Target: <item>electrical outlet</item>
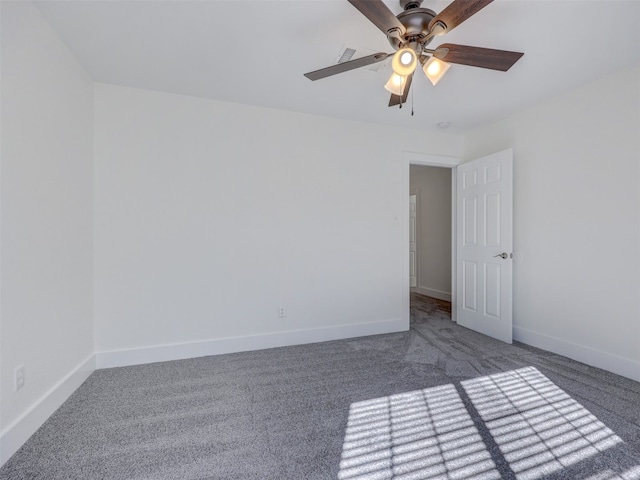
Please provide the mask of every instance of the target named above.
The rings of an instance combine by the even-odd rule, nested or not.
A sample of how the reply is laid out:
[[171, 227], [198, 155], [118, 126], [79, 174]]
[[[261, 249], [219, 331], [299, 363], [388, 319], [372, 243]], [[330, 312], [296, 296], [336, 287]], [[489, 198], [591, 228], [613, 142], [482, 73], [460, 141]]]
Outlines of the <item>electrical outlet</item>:
[[278, 316], [279, 318], [283, 318], [286, 317], [286, 310], [284, 306], [279, 306], [278, 309]]
[[15, 385], [15, 389], [16, 391], [24, 387], [25, 382], [25, 378], [24, 365], [20, 365], [15, 369], [14, 373]]

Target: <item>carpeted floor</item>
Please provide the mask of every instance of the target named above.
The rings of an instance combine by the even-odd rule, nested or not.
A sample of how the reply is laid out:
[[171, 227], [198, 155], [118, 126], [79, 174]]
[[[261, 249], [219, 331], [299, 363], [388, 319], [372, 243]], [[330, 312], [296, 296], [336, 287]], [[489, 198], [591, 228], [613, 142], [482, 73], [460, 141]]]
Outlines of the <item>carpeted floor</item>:
[[96, 371], [0, 470], [0, 479], [188, 479], [367, 480], [395, 478], [418, 479], [640, 479], [640, 383], [521, 344], [507, 345], [453, 324], [446, 304], [416, 294], [412, 298], [412, 323], [410, 332]]

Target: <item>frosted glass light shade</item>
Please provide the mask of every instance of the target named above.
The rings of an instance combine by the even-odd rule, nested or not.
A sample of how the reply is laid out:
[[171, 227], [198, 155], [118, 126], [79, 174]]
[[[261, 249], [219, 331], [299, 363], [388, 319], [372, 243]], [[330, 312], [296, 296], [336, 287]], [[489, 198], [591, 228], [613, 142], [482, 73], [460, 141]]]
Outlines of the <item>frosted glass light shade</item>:
[[391, 65], [394, 72], [399, 75], [406, 77], [415, 71], [418, 61], [416, 53], [413, 49], [405, 47], [399, 50], [393, 55]]
[[428, 59], [428, 61], [424, 64], [423, 69], [424, 73], [434, 86], [436, 85], [448, 70], [450, 68], [451, 64], [445, 62], [433, 56]]
[[385, 85], [384, 88], [391, 93], [398, 96], [402, 96], [407, 80], [407, 76], [401, 76], [394, 72], [391, 76], [388, 81]]

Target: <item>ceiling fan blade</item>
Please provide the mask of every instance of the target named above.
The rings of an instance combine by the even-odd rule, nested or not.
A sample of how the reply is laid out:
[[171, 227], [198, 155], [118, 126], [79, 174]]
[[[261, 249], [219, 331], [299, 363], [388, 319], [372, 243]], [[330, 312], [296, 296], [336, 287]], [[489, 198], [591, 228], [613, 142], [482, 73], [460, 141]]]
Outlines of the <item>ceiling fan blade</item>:
[[380, 52], [368, 56], [345, 62], [304, 74], [304, 76], [313, 81], [344, 72], [379, 62], [384, 60], [391, 54]]
[[432, 55], [446, 62], [502, 71], [508, 71], [524, 54], [524, 53], [469, 46], [452, 44], [441, 44]]
[[390, 30], [394, 28], [398, 28], [401, 34], [405, 34], [405, 28], [389, 8], [380, 0], [347, 0], [385, 34]]
[[414, 74], [410, 74], [407, 78], [406, 84], [403, 93], [402, 97], [398, 96], [399, 95], [392, 94], [388, 106], [390, 107], [406, 103]]
[[472, 16], [494, 0], [455, 0], [429, 22], [429, 31], [439, 22], [443, 23], [445, 25], [445, 29], [443, 33], [448, 32]]

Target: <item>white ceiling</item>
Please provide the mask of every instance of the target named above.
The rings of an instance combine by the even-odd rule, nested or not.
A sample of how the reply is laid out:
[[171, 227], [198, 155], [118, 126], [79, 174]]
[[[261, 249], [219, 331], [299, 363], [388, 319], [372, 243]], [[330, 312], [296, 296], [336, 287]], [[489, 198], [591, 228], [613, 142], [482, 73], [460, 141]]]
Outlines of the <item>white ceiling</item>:
[[[345, 0], [165, 1], [50, 1], [36, 2], [45, 17], [96, 81], [282, 109], [433, 131], [440, 121], [452, 122], [446, 133], [459, 133], [484, 123], [497, 121], [516, 111], [584, 84], [618, 69], [640, 64], [640, 0], [553, 0], [497, 0], [445, 36], [433, 41], [430, 48], [446, 42], [525, 52], [524, 56], [506, 73], [454, 64], [442, 81], [434, 88], [423, 75], [416, 75], [412, 88], [415, 114], [412, 118], [410, 104], [402, 109], [387, 107], [389, 95], [383, 88], [391, 69], [387, 62], [376, 72], [364, 68], [313, 82], [303, 77], [303, 73], [334, 64], [343, 46], [358, 48], [357, 56], [391, 50], [384, 35]], [[422, 6], [439, 12], [451, 2], [447, 0], [425, 0]], [[384, 0], [394, 14], [402, 11], [397, 0]]]

